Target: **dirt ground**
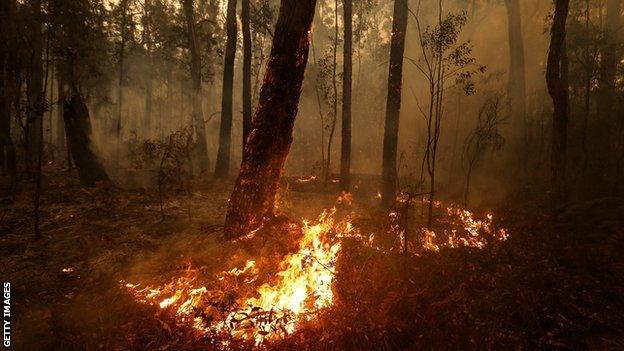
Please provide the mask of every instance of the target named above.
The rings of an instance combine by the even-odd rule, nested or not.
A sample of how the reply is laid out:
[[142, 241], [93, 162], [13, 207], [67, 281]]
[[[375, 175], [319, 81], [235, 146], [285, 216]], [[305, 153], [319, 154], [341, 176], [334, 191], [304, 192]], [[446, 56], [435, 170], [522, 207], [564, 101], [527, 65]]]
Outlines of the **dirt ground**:
[[[366, 235], [374, 233], [386, 251], [375, 250], [356, 240], [346, 240], [336, 266], [336, 304], [283, 340], [259, 346], [273, 349], [624, 349], [624, 200], [612, 198], [572, 203], [563, 214], [561, 224], [553, 228], [545, 210], [547, 194], [534, 188], [520, 189], [502, 204], [492, 209], [497, 227], [507, 228], [509, 240], [481, 249], [468, 247], [448, 248], [405, 255], [391, 248], [396, 241], [388, 227], [388, 214], [376, 209], [376, 182], [364, 178], [357, 181], [352, 207], [339, 209], [338, 215], [353, 215], [353, 226]], [[223, 345], [212, 339], [197, 336], [191, 328], [180, 324], [170, 314], [136, 300], [119, 282], [165, 282], [193, 266], [210, 285], [210, 274], [239, 264], [250, 257], [262, 257], [274, 263], [290, 251], [297, 238], [265, 232], [262, 246], [243, 246], [220, 241], [221, 227], [232, 182], [208, 180], [191, 184], [191, 193], [171, 193], [165, 198], [165, 219], [161, 220], [159, 199], [153, 189], [81, 188], [73, 173], [57, 172], [45, 179], [42, 203], [42, 239], [34, 241], [32, 225], [32, 193], [27, 184], [18, 184], [0, 205], [0, 243], [2, 280], [12, 282], [13, 345], [15, 350], [177, 350], [251, 348], [249, 343]], [[336, 202], [337, 191], [319, 191], [320, 184], [299, 182], [293, 178], [285, 180], [279, 202], [280, 211], [292, 220], [313, 219]], [[418, 210], [414, 211], [409, 227], [418, 228], [422, 225]], [[419, 242], [418, 230], [411, 229], [410, 241]]]

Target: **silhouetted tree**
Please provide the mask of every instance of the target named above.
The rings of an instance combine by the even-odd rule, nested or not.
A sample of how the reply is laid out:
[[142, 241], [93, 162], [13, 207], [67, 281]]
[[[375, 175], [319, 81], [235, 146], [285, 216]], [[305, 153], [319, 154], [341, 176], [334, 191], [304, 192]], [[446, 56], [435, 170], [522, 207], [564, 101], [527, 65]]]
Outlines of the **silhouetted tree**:
[[205, 125], [203, 114], [202, 101], [202, 86], [201, 63], [200, 43], [196, 33], [196, 29], [195, 14], [193, 0], [183, 0], [183, 5], [187, 27], [188, 45], [191, 58], [190, 69], [192, 84], [192, 119], [195, 129], [197, 138], [195, 152], [195, 157], [200, 172], [205, 171], [208, 167], [208, 159], [206, 138]]
[[558, 207], [565, 201], [566, 195], [565, 183], [566, 169], [567, 136], [569, 105], [566, 44], [566, 24], [569, 6], [569, 0], [556, 0], [554, 16], [551, 31], [551, 37], [548, 55], [546, 77], [548, 91], [553, 101], [554, 106], [552, 128], [551, 165], [551, 180], [553, 188], [553, 209], [556, 213]]
[[387, 207], [391, 206], [395, 202], [397, 181], [397, 155], [399, 120], [401, 103], [403, 60], [405, 45], [405, 39], [407, 27], [408, 7], [408, 0], [395, 0], [394, 5], [389, 69], [386, 111], [383, 146], [382, 179], [382, 204]]
[[215, 176], [224, 178], [228, 176], [230, 163], [232, 117], [234, 65], [237, 37], [236, 6], [237, 0], [228, 0], [227, 8], [226, 25], [227, 38], [226, 43], [224, 62], [221, 117], [219, 140], [219, 145], [215, 170]]
[[523, 40], [520, 1], [518, 0], [505, 0], [507, 13], [508, 29], [508, 36], [510, 59], [508, 82], [509, 99], [513, 125], [518, 129], [522, 129], [522, 132], [516, 131], [517, 134], [522, 133], [523, 139], [523, 143], [516, 143], [515, 147], [520, 151], [520, 164], [525, 163], [528, 150], [527, 140], [526, 109], [526, 84], [525, 61], [524, 44]]
[[351, 123], [352, 73], [352, 0], [344, 0], [343, 4], [344, 12], [344, 24], [343, 79], [342, 119], [341, 144], [340, 188], [344, 191], [349, 191], [350, 187], [351, 142]]

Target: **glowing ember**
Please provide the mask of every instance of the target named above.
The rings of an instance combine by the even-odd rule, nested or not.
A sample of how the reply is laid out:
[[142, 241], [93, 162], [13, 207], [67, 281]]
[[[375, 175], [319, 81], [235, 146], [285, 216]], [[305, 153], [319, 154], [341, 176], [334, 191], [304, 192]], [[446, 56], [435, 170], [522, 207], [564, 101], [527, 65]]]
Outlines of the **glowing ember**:
[[312, 176], [306, 177], [302, 177], [295, 180], [298, 183], [305, 183], [310, 182], [314, 180], [316, 180], [317, 177], [313, 175]]

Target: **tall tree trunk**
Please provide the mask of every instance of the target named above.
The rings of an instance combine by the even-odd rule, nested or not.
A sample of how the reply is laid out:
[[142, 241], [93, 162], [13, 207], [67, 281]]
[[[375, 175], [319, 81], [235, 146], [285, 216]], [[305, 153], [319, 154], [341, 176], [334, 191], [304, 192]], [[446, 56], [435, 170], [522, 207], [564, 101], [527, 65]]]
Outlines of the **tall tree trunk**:
[[9, 66], [10, 52], [13, 41], [10, 37], [12, 33], [9, 28], [9, 22], [12, 12], [12, 1], [2, 1], [0, 4], [0, 39], [4, 44], [0, 46], [0, 172], [10, 171], [9, 162], [9, 153], [13, 150], [11, 136], [11, 99], [9, 85], [10, 80], [9, 75]]
[[553, 209], [555, 216], [558, 209], [566, 199], [565, 172], [566, 167], [567, 135], [569, 104], [566, 45], [566, 24], [569, 6], [569, 0], [556, 0], [554, 17], [551, 32], [551, 38], [548, 55], [546, 77], [548, 91], [552, 98], [554, 107], [552, 128], [551, 165], [551, 180], [553, 188]]
[[[57, 94], [58, 96], [55, 102], [57, 106], [56, 113], [56, 128], [55, 145], [59, 155], [63, 154], [66, 149], [66, 143], [65, 128], [63, 118], [63, 103], [65, 99], [65, 87], [64, 76], [61, 71], [59, 66], [57, 69], [57, 81]], [[69, 169], [71, 161], [69, 158], [68, 148], [66, 153], [67, 159], [66, 161]]]
[[81, 96], [74, 91], [74, 95], [69, 99], [65, 99], [63, 108], [65, 127], [71, 152], [77, 168], [81, 184], [88, 186], [94, 186], [101, 182], [105, 183], [109, 181], [107, 173], [92, 149], [91, 136], [91, 124], [88, 109]]
[[338, 99], [337, 76], [337, 62], [338, 40], [338, 1], [335, 0], [334, 4], [335, 8], [335, 26], [333, 48], [332, 82], [333, 94], [332, 119], [328, 139], [326, 155], [326, 164], [324, 168], [324, 184], [327, 185], [331, 177], [331, 153], [337, 120]]
[[350, 191], [350, 175], [351, 153], [351, 115], [352, 81], [352, 0], [344, 0], [343, 4], [344, 12], [344, 35], [343, 90], [342, 122], [341, 137], [341, 148], [340, 187], [342, 191]]
[[203, 118], [202, 99], [201, 94], [202, 90], [201, 73], [201, 54], [199, 44], [196, 33], [196, 27], [193, 0], [183, 0], [183, 4], [187, 25], [189, 48], [191, 59], [190, 71], [192, 83], [192, 119], [195, 127], [197, 140], [195, 151], [195, 156], [200, 173], [208, 169], [208, 158], [205, 127], [205, 123]]
[[583, 116], [581, 128], [582, 167], [582, 172], [584, 176], [587, 172], [588, 156], [587, 143], [588, 123], [590, 114], [591, 100], [592, 82], [594, 66], [594, 60], [591, 51], [591, 41], [590, 20], [591, 22], [590, 13], [590, 0], [585, 0], [585, 33], [584, 72], [584, 97]]
[[237, 0], [228, 0], [226, 22], [227, 35], [224, 63], [222, 99], [221, 121], [220, 126], [218, 155], [217, 156], [215, 171], [215, 177], [224, 178], [228, 177], [230, 162], [231, 136], [233, 106], [232, 102], [233, 98], [233, 88], [234, 64], [236, 49], [237, 33], [236, 10]]
[[403, 57], [405, 46], [405, 39], [407, 27], [407, 20], [408, 4], [407, 0], [395, 0], [394, 9], [389, 68], [387, 100], [383, 146], [382, 177], [382, 203], [385, 207], [389, 207], [395, 202], [397, 179], [397, 156], [398, 138], [402, 83]]
[[273, 216], [275, 198], [284, 164], [292, 142], [292, 135], [309, 49], [309, 35], [314, 14], [316, 0], [282, 0], [278, 20], [274, 33], [272, 50], [267, 66], [263, 85], [253, 123], [253, 127], [248, 140], [239, 175], [229, 203], [225, 224], [225, 237], [237, 237], [259, 227], [264, 219]]
[[42, 57], [43, 53], [41, 0], [36, 0], [31, 2], [33, 17], [30, 23], [30, 39], [31, 44], [30, 75], [27, 87], [28, 99], [28, 142], [26, 154], [29, 172], [34, 172], [35, 165], [33, 161], [36, 160], [36, 153], [43, 141], [39, 132], [42, 127], [43, 119], [43, 64]]
[[252, 84], [251, 80], [252, 52], [252, 43], [250, 27], [250, 0], [242, 0], [241, 18], [243, 41], [243, 74], [242, 91], [243, 123], [243, 142], [242, 146], [244, 151], [245, 144], [252, 127]]
[[150, 14], [150, 1], [146, 0], [144, 4], [144, 16], [143, 35], [146, 48], [146, 63], [147, 65], [145, 81], [146, 86], [145, 105], [145, 113], [143, 127], [143, 135], [147, 138], [151, 138], [151, 122], [152, 116], [153, 94], [153, 90], [152, 77], [154, 73], [152, 51], [151, 25]]
[[599, 124], [601, 128], [597, 161], [597, 166], [604, 168], [607, 165], [613, 164], [612, 146], [614, 142], [610, 136], [614, 134], [612, 132], [616, 126], [616, 82], [617, 66], [620, 59], [619, 47], [621, 43], [618, 39], [618, 33], [622, 31], [621, 10], [621, 0], [606, 0], [606, 16], [605, 25], [603, 33], [603, 44], [601, 52], [601, 58], [599, 74], [598, 109], [598, 114], [601, 121]]
[[516, 147], [520, 150], [521, 164], [525, 164], [528, 151], [528, 127], [526, 119], [526, 88], [525, 57], [522, 30], [520, 4], [520, 0], [505, 0], [508, 22], [508, 36], [510, 59], [508, 88], [510, 103], [512, 122], [516, 130], [522, 130], [522, 141], [517, 143]]
[[[121, 134], [123, 99], [123, 84], [124, 70], [125, 48], [125, 22], [126, 0], [120, 0], [123, 2], [119, 5], [123, 7], [122, 11], [123, 11], [120, 23], [120, 39], [118, 63], [118, 75], [117, 98], [117, 119], [115, 128], [116, 140], [116, 157], [115, 162], [119, 163], [121, 155]], [[68, 144], [68, 167], [71, 160], [69, 156], [71, 149]]]

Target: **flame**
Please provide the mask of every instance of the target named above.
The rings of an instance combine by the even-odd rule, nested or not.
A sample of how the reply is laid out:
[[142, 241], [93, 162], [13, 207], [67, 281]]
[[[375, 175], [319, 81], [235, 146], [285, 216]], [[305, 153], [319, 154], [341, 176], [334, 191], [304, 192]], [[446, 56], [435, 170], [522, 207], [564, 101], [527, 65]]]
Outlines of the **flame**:
[[[266, 340], [276, 340], [294, 332], [302, 322], [311, 321], [317, 313], [333, 304], [334, 296], [332, 289], [335, 273], [335, 263], [341, 247], [340, 238], [351, 235], [354, 227], [348, 222], [337, 223], [334, 219], [336, 207], [322, 213], [314, 224], [303, 220], [302, 227], [303, 237], [299, 240], [297, 252], [290, 254], [279, 263], [280, 271], [276, 274], [277, 280], [260, 286], [254, 295], [239, 299], [224, 313], [219, 313], [216, 308], [204, 305], [217, 292], [208, 290], [205, 286], [197, 287], [197, 272], [189, 269], [186, 276], [179, 278], [164, 286], [155, 288], [150, 287], [140, 288], [140, 284], [120, 283], [133, 293], [138, 300], [173, 312], [179, 321], [190, 324], [200, 333], [225, 333], [235, 338], [254, 341], [257, 345]], [[220, 273], [217, 278], [221, 281], [231, 277], [258, 275], [254, 260], [250, 260], [241, 268], [234, 268]], [[351, 197], [343, 194], [343, 201]], [[254, 278], [245, 282], [253, 282]]]
[[[334, 264], [341, 246], [339, 242], [331, 243], [326, 236], [334, 227], [334, 220], [335, 208], [322, 213], [317, 224], [311, 225], [304, 220], [303, 225], [304, 236], [299, 243], [299, 249], [297, 253], [288, 256], [281, 264], [282, 270], [276, 275], [280, 278], [276, 284], [264, 284], [257, 290], [259, 297], [248, 298], [242, 305], [240, 310], [233, 312], [223, 321], [216, 325], [217, 329], [223, 328], [233, 322], [239, 322], [232, 334], [236, 337], [255, 340], [257, 345], [266, 339], [272, 340], [292, 333], [301, 321], [310, 320], [316, 312], [332, 305], [333, 301], [332, 284], [335, 272]], [[267, 317], [268, 312], [268, 319], [251, 317]]]

